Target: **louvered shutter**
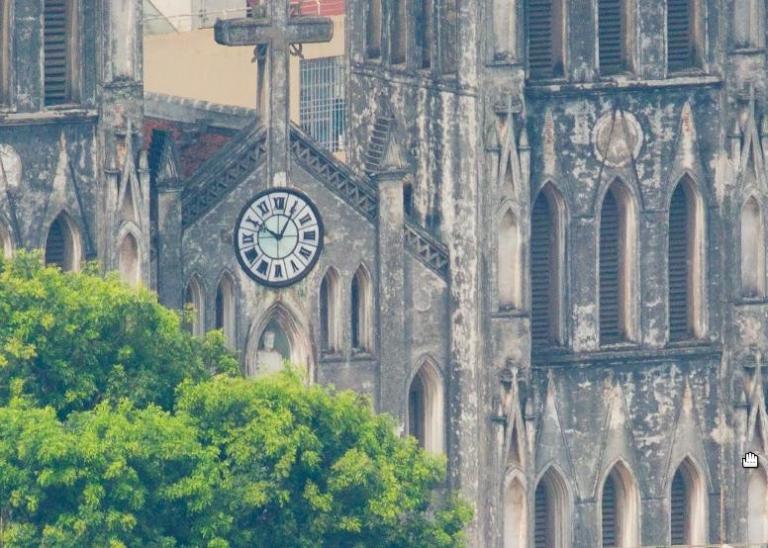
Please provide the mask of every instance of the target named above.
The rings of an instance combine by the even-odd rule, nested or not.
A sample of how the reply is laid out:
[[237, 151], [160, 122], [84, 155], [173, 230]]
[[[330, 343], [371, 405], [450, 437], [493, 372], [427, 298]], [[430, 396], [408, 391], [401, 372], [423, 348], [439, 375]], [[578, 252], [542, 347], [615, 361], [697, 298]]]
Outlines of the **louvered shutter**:
[[406, 50], [407, 22], [405, 0], [394, 0], [392, 4], [392, 12], [390, 32], [391, 42], [391, 51], [390, 60], [391, 64], [401, 64], [405, 62], [406, 58]]
[[224, 298], [222, 288], [220, 284], [217, 290], [215, 304], [215, 329], [224, 329]]
[[369, 4], [368, 15], [366, 29], [366, 52], [368, 58], [378, 58], [381, 54], [381, 36], [382, 0], [371, 0]]
[[667, 54], [668, 70], [673, 71], [690, 67], [693, 63], [691, 32], [691, 0], [668, 0], [667, 5]]
[[320, 294], [320, 325], [321, 347], [322, 351], [329, 351], [333, 350], [330, 338], [330, 293], [328, 277], [327, 276], [321, 281]]
[[688, 510], [687, 505], [687, 498], [688, 498], [685, 480], [681, 471], [677, 470], [672, 482], [670, 498], [670, 519], [671, 545], [682, 545], [686, 543], [686, 535], [685, 533]]
[[431, 64], [431, 57], [433, 18], [433, 7], [432, 0], [423, 0], [419, 3], [419, 8], [418, 17], [415, 26], [415, 38], [416, 46], [420, 51], [422, 68], [429, 68]]
[[418, 440], [419, 446], [423, 448], [425, 445], [425, 433], [424, 429], [425, 415], [425, 405], [423, 384], [419, 373], [413, 379], [409, 393], [409, 434]]
[[45, 257], [45, 261], [47, 265], [54, 265], [64, 269], [66, 264], [66, 258], [67, 251], [66, 238], [61, 221], [57, 219], [52, 224], [49, 230], [46, 244]]
[[619, 242], [619, 209], [613, 192], [609, 191], [605, 196], [601, 210], [600, 229], [599, 264], [600, 332], [600, 344], [608, 344], [620, 341], [622, 337], [619, 319], [619, 277], [620, 273], [619, 266], [620, 257]]
[[615, 547], [617, 536], [617, 513], [615, 480], [613, 476], [609, 476], [605, 482], [602, 497], [602, 545], [605, 547]]
[[352, 349], [361, 349], [361, 331], [360, 318], [361, 314], [360, 289], [360, 284], [358, 275], [355, 275], [352, 280], [351, 293], [351, 313], [352, 335]]
[[545, 195], [540, 193], [533, 207], [531, 226], [531, 292], [532, 296], [531, 309], [531, 327], [532, 341], [535, 346], [542, 346], [551, 343], [551, 302], [552, 284], [551, 259], [553, 238], [549, 204]]
[[528, 57], [530, 74], [532, 78], [544, 78], [553, 76], [552, 0], [528, 0], [527, 6], [528, 30]]
[[545, 484], [542, 480], [537, 487], [535, 492], [534, 513], [535, 526], [534, 527], [534, 548], [550, 548], [549, 541], [549, 509], [548, 492]]
[[45, 0], [44, 10], [44, 96], [46, 105], [53, 105], [65, 103], [69, 98], [69, 43], [68, 0]]
[[669, 321], [670, 341], [686, 340], [689, 336], [689, 325], [688, 318], [689, 298], [688, 265], [689, 253], [688, 214], [688, 206], [684, 188], [680, 183], [674, 192], [670, 206], [669, 219], [668, 251]]
[[600, 73], [604, 75], [619, 73], [623, 68], [623, 50], [622, 43], [623, 31], [622, 0], [598, 0], [599, 62]]

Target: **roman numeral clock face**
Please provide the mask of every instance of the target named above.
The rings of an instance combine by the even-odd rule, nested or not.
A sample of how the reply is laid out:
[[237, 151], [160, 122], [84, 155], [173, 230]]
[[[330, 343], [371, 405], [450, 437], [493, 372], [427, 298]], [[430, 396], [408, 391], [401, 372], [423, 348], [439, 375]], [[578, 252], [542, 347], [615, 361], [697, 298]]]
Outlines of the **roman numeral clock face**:
[[305, 194], [289, 188], [271, 188], [256, 195], [241, 212], [235, 225], [234, 242], [237, 259], [247, 274], [260, 284], [271, 287], [285, 287], [297, 282], [309, 273], [317, 261], [323, 245], [323, 225], [318, 210]]

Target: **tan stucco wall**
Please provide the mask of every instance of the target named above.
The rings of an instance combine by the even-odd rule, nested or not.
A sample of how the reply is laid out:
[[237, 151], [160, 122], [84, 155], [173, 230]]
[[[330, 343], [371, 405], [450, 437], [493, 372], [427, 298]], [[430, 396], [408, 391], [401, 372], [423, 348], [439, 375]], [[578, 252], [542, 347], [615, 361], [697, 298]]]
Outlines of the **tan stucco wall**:
[[[202, 29], [186, 32], [146, 36], [144, 40], [144, 84], [147, 91], [169, 94], [231, 105], [253, 108], [255, 104], [256, 88], [256, 74], [252, 47], [229, 47], [216, 44], [213, 37], [213, 29]], [[344, 44], [345, 22], [343, 16], [331, 17], [334, 23], [334, 37], [330, 43], [304, 45], [303, 52], [305, 58], [318, 58], [344, 55]], [[299, 59], [291, 56], [291, 117], [297, 121], [299, 109]]]

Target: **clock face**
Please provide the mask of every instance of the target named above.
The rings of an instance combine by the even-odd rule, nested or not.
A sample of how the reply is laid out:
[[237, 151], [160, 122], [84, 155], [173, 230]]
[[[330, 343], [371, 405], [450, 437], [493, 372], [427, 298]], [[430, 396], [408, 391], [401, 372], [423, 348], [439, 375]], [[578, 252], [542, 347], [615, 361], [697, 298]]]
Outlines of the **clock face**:
[[271, 287], [286, 287], [304, 278], [316, 264], [323, 245], [323, 226], [318, 210], [305, 194], [289, 188], [274, 187], [257, 194], [242, 210], [235, 225], [234, 243], [237, 259], [247, 274], [260, 284]]

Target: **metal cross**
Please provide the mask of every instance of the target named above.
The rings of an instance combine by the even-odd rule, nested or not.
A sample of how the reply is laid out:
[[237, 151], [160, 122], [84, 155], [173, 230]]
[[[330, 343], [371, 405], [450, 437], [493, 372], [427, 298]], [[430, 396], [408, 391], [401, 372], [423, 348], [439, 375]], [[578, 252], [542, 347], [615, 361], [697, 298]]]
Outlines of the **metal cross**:
[[[294, 15], [289, 0], [271, 0], [268, 6], [256, 6], [251, 17], [228, 20], [218, 20], [215, 25], [215, 39], [217, 43], [230, 46], [256, 45], [255, 51], [259, 75], [259, 97], [258, 108], [267, 128], [268, 172], [273, 185], [281, 186], [286, 183], [289, 170], [290, 103], [289, 82], [289, 61], [296, 44], [329, 42], [333, 35], [333, 25], [330, 19], [323, 17]], [[269, 14], [266, 9], [255, 9], [269, 7]]]

